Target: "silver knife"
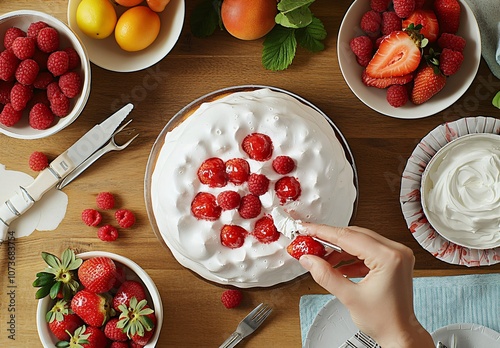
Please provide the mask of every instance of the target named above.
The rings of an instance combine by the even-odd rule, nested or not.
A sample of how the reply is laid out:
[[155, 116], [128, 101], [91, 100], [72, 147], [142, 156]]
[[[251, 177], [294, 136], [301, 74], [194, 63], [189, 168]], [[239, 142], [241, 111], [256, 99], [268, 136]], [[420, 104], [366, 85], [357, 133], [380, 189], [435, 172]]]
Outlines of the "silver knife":
[[382, 348], [378, 345], [376, 341], [371, 338], [371, 337], [360, 331], [358, 331], [350, 338], [339, 347], [340, 348]]
[[101, 123], [95, 126], [77, 141], [67, 150], [60, 155], [50, 163], [49, 167], [40, 172], [34, 181], [26, 187], [20, 186], [14, 195], [6, 201], [0, 207], [0, 244], [4, 241], [7, 235], [10, 223], [32, 207], [34, 203], [40, 200], [42, 196], [59, 182], [103, 145], [112, 135], [116, 129], [130, 112], [133, 108], [133, 105], [129, 103], [116, 112]]

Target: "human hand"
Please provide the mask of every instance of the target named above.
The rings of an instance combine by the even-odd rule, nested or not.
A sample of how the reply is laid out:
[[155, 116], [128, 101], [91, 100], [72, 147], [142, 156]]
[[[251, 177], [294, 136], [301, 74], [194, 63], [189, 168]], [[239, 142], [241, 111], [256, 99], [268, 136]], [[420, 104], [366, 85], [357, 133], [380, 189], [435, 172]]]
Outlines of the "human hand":
[[[324, 259], [311, 255], [303, 255], [299, 261], [311, 274], [316, 282], [338, 298], [348, 309], [354, 322], [359, 329], [373, 338], [384, 348], [397, 347], [434, 347], [432, 339], [415, 317], [413, 305], [413, 276], [414, 256], [411, 249], [401, 244], [388, 239], [371, 230], [358, 227], [347, 227], [341, 228], [306, 223], [306, 233], [340, 246], [344, 252], [330, 254]], [[364, 277], [358, 283], [351, 281], [349, 277]]]

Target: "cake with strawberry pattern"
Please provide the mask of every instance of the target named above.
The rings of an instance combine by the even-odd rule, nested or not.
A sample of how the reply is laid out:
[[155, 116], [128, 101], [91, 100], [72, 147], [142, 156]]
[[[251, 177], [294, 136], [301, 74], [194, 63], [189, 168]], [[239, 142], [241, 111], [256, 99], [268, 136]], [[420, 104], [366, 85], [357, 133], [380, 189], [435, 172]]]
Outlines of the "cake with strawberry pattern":
[[247, 88], [214, 93], [203, 100], [192, 103], [177, 116], [181, 121], [173, 127], [169, 124], [155, 145], [157, 150], [154, 158], [150, 158], [151, 174], [149, 194], [157, 232], [180, 263], [210, 281], [242, 287], [270, 286], [293, 279], [306, 271], [285, 251], [291, 240], [275, 227], [271, 213], [274, 207], [279, 206], [295, 219], [339, 226], [347, 225], [353, 213], [354, 203], [357, 197], [353, 168], [334, 129], [322, 113], [305, 101], [285, 91], [268, 88]]

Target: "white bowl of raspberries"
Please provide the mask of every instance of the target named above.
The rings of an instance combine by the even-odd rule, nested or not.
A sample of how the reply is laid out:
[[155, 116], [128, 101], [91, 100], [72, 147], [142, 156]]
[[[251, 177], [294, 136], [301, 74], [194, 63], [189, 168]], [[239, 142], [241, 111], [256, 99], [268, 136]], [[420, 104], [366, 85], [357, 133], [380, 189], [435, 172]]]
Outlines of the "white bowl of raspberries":
[[464, 0], [355, 0], [346, 13], [340, 27], [337, 44], [339, 66], [346, 82], [355, 95], [367, 106], [384, 115], [405, 119], [412, 119], [426, 117], [442, 111], [457, 101], [469, 87], [476, 75], [481, 57], [480, 33], [474, 14]]
[[71, 249], [66, 249], [60, 258], [52, 254], [43, 252], [42, 257], [47, 264], [47, 268], [37, 274], [33, 286], [38, 288], [35, 297], [39, 299], [37, 310], [37, 327], [40, 339], [44, 347], [60, 347], [80, 345], [97, 348], [143, 347], [152, 348], [157, 344], [163, 320], [163, 308], [159, 291], [151, 278], [139, 265], [127, 258], [116, 254], [100, 251], [87, 252], [76, 255]]
[[39, 139], [55, 134], [69, 125], [81, 114], [90, 94], [91, 70], [87, 52], [80, 40], [68, 26], [56, 18], [39, 11], [21, 10], [7, 13], [0, 16], [0, 132], [11, 137], [22, 139]]

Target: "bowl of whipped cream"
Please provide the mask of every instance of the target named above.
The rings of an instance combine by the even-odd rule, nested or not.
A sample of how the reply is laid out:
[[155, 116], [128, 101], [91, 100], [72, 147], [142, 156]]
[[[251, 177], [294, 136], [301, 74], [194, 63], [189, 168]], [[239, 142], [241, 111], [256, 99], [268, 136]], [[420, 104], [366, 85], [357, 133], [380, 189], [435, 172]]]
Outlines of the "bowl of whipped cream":
[[424, 213], [432, 227], [443, 237], [455, 244], [474, 249], [492, 249], [500, 246], [500, 135], [488, 133], [475, 133], [462, 136], [445, 145], [433, 156], [426, 167], [422, 176], [421, 189], [421, 200]]

